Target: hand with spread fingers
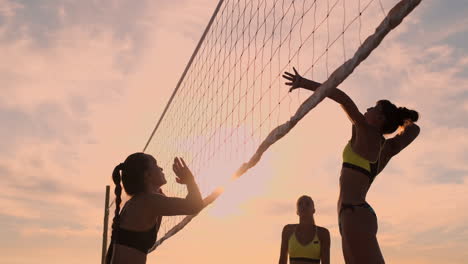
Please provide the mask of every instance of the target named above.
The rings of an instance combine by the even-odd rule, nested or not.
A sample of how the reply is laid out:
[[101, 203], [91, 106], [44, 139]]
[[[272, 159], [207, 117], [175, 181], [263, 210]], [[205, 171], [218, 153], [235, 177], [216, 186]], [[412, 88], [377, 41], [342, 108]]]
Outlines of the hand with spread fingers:
[[194, 181], [194, 177], [192, 173], [188, 167], [187, 166], [184, 160], [181, 158], [176, 157], [174, 160], [173, 166], [173, 170], [177, 177], [176, 178], [176, 182], [180, 184], [186, 184], [193, 183]]
[[304, 79], [297, 71], [293, 66], [293, 68], [294, 74], [287, 72], [286, 72], [281, 76], [287, 80], [291, 81], [290, 82], [286, 82], [285, 84], [291, 87], [289, 91], [290, 92], [295, 89], [300, 88], [302, 84]]

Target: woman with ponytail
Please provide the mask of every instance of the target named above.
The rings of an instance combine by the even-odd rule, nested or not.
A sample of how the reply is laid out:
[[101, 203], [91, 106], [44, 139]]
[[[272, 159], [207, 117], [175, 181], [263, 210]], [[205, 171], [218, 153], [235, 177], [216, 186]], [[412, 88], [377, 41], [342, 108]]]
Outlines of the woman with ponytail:
[[[106, 257], [106, 264], [119, 264], [124, 263], [145, 264], [148, 251], [155, 243], [158, 230], [161, 223], [162, 216], [185, 215], [197, 214], [203, 207], [203, 201], [193, 175], [182, 158], [174, 158], [173, 169], [178, 183], [186, 185], [188, 190], [187, 198], [165, 197], [160, 188], [167, 182], [162, 168], [158, 166], [157, 161], [150, 155], [143, 153], [135, 153], [127, 157], [124, 162], [115, 167], [112, 176], [115, 186], [115, 214], [113, 219], [111, 241]], [[126, 193], [131, 197], [121, 209], [121, 197], [122, 189], [121, 182]]]
[[288, 224], [284, 226], [282, 233], [281, 246], [280, 251], [279, 264], [287, 264], [289, 255], [289, 264], [319, 263], [324, 264], [330, 264], [330, 234], [328, 229], [317, 225], [314, 218], [315, 210], [314, 202], [310, 196], [304, 195], [297, 200], [296, 207], [296, 212], [299, 217], [299, 224]]
[[[343, 152], [343, 161], [340, 179], [340, 195], [338, 201], [338, 215], [340, 232], [342, 237], [342, 248], [346, 264], [364, 264], [368, 263], [375, 264], [385, 263], [376, 236], [378, 227], [376, 214], [372, 208], [366, 201], [366, 196], [373, 180], [384, 168], [388, 164], [389, 160], [410, 144], [418, 135], [421, 129], [415, 124], [419, 116], [417, 112], [403, 107], [397, 107], [388, 100], [379, 100], [375, 106], [369, 108], [363, 115], [349, 96], [336, 87], [329, 93], [328, 97], [341, 105], [352, 124], [352, 135]], [[304, 78], [293, 68], [294, 74], [287, 72], [282, 76], [289, 81], [285, 84], [291, 86], [290, 91], [299, 88], [315, 91], [321, 84]], [[394, 132], [400, 127], [399, 133], [395, 136], [387, 139], [383, 136]]]

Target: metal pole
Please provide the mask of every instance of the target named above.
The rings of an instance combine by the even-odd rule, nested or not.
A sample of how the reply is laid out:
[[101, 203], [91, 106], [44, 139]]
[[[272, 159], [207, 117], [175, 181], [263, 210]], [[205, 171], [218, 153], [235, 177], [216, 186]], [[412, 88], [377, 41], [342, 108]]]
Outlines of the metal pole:
[[110, 186], [106, 184], [105, 206], [104, 209], [104, 220], [103, 229], [102, 256], [101, 264], [104, 264], [105, 262], [107, 250], [107, 237], [109, 210], [109, 202], [110, 190]]

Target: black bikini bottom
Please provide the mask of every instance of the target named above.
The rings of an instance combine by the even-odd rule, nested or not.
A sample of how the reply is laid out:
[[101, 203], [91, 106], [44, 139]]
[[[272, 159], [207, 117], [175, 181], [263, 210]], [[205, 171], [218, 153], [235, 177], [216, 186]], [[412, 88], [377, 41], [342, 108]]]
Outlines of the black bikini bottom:
[[340, 234], [342, 234], [342, 229], [340, 217], [342, 212], [347, 209], [349, 209], [353, 211], [354, 213], [355, 207], [360, 207], [368, 209], [376, 218], [377, 216], [375, 212], [371, 206], [366, 202], [365, 203], [357, 204], [352, 204], [342, 203], [340, 208], [338, 217], [339, 227]]

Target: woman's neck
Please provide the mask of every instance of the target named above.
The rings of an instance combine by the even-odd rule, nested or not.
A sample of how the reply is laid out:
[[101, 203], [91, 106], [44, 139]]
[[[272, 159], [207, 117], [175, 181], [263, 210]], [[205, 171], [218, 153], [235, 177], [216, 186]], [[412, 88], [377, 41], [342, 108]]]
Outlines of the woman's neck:
[[161, 188], [159, 187], [147, 186], [149, 187], [146, 187], [143, 193], [148, 194], [161, 194]]
[[308, 216], [304, 216], [306, 217], [300, 217], [299, 221], [299, 225], [304, 226], [315, 226], [315, 221], [313, 215], [312, 217]]

